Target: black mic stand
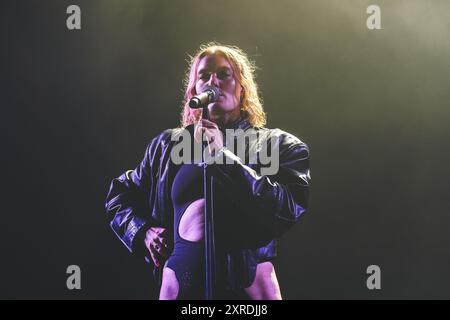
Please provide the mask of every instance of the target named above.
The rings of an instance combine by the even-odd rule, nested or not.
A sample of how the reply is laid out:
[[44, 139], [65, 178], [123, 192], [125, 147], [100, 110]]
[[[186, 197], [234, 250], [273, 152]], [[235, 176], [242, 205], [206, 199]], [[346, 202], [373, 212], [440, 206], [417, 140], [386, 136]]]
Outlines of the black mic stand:
[[[211, 300], [215, 298], [214, 293], [216, 285], [216, 264], [215, 249], [214, 222], [213, 183], [213, 177], [210, 173], [208, 166], [205, 160], [205, 144], [207, 148], [208, 141], [204, 144], [202, 140], [202, 158], [204, 178], [204, 196], [205, 200], [204, 221], [205, 256], [205, 273], [206, 277], [205, 288], [205, 300]], [[206, 103], [202, 110], [202, 119], [208, 119], [208, 107]]]

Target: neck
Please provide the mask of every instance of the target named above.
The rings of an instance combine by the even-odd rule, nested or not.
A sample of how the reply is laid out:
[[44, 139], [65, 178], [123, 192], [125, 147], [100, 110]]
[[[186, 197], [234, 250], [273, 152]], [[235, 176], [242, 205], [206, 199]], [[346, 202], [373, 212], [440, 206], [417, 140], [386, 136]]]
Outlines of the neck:
[[225, 128], [229, 127], [240, 119], [241, 114], [239, 109], [237, 109], [237, 112], [232, 111], [234, 112], [225, 113], [215, 117], [216, 116], [210, 115], [210, 120], [214, 122], [221, 128]]

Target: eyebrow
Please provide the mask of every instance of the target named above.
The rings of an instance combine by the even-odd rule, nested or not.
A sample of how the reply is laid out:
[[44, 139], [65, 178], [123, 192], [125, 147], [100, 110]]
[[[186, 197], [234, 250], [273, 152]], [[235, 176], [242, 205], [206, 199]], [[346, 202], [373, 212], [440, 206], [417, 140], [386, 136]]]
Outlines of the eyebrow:
[[[220, 71], [224, 70], [231, 71], [233, 70], [231, 68], [227, 66], [222, 66], [224, 67], [219, 67], [218, 70]], [[198, 74], [202, 74], [208, 72], [208, 68], [203, 68], [199, 70], [198, 73]]]

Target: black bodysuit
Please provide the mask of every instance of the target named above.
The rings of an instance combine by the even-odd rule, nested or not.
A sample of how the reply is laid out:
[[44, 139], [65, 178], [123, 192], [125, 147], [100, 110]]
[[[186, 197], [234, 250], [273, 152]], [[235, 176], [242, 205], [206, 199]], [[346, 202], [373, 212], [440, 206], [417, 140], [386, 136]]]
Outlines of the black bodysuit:
[[203, 185], [203, 167], [195, 164], [183, 164], [178, 170], [172, 185], [171, 193], [174, 210], [174, 248], [172, 253], [167, 262], [166, 266], [174, 271], [179, 284], [179, 290], [177, 299], [204, 299], [205, 276], [204, 269], [204, 240], [195, 242], [187, 240], [181, 237], [179, 233], [179, 227], [182, 216], [190, 204], [199, 199], [204, 198]]

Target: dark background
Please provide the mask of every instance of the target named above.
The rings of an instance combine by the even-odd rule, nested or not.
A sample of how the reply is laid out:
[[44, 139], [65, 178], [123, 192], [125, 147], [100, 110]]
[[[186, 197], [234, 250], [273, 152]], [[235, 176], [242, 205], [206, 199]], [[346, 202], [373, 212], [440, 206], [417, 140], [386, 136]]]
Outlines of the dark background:
[[[193, 54], [200, 44], [213, 40], [242, 47], [258, 65], [257, 79], [268, 115], [268, 126], [281, 128], [298, 136], [310, 146], [313, 185], [310, 210], [294, 228], [282, 238], [276, 268], [285, 299], [329, 298], [333, 299], [450, 298], [449, 174], [450, 24], [450, 5], [448, 1], [391, 0], [229, 1], [112, 1], [14, 1], [1, 1], [1, 134], [3, 143], [1, 173], [0, 298], [56, 298], [69, 299], [150, 298], [152, 293], [151, 275], [146, 265], [132, 258], [110, 229], [104, 210], [104, 200], [111, 179], [139, 162], [150, 139], [164, 129], [178, 125], [187, 55]], [[82, 272], [82, 290], [69, 291], [66, 287], [66, 267], [72, 264], [80, 265]], [[66, 7], [71, 4], [80, 5], [82, 14], [82, 30], [70, 31], [66, 28]], [[371, 31], [366, 28], [366, 7], [377, 3], [381, 8], [382, 30]], [[366, 286], [366, 267], [372, 264], [381, 266], [381, 290], [369, 291]]]

